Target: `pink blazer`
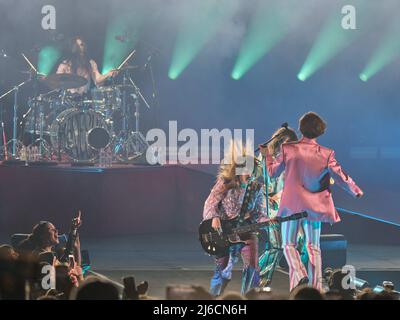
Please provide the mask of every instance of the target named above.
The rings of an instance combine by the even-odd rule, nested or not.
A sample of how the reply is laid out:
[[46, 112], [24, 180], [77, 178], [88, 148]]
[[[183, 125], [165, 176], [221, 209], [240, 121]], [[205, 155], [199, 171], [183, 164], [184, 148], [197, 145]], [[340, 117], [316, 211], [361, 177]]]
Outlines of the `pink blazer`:
[[341, 220], [335, 208], [332, 197], [331, 192], [327, 183], [329, 176], [333, 178], [336, 184], [355, 197], [359, 194], [363, 194], [362, 190], [355, 183], [342, 169], [340, 165], [335, 158], [335, 151], [318, 144], [315, 139], [302, 138], [301, 141], [283, 144], [280, 155], [274, 159], [268, 154], [266, 160], [268, 172], [271, 177], [278, 177], [284, 170], [284, 186], [278, 214], [278, 216], [287, 216], [304, 210], [308, 212], [308, 220], [334, 223]]

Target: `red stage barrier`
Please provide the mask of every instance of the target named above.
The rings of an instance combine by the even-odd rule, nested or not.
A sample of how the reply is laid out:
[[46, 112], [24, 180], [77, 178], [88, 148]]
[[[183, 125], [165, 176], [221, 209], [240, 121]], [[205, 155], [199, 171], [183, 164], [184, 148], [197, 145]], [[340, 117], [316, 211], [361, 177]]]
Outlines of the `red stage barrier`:
[[202, 217], [203, 204], [215, 179], [212, 175], [203, 172], [177, 165], [166, 166], [134, 166], [102, 169], [93, 167], [36, 167], [0, 166], [0, 232], [10, 234], [18, 232], [30, 232], [32, 226], [40, 220], [48, 220], [54, 223], [62, 232], [66, 232], [72, 218], [79, 208], [82, 212], [83, 224], [80, 232], [88, 236], [110, 236], [152, 232], [195, 231]]

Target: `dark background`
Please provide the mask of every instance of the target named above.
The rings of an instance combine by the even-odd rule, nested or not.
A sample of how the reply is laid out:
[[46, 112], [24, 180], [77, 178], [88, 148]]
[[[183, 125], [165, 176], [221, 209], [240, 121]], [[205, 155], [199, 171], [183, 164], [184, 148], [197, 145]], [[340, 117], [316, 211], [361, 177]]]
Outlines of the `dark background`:
[[[178, 120], [178, 129], [191, 128], [197, 130], [204, 128], [254, 128], [256, 143], [264, 141], [285, 120], [296, 129], [299, 116], [310, 109], [321, 114], [328, 123], [327, 134], [320, 139], [320, 143], [336, 149], [337, 157], [343, 166], [364, 190], [366, 195], [362, 200], [355, 200], [341, 192], [335, 192], [337, 206], [400, 223], [398, 196], [400, 191], [399, 144], [400, 130], [399, 126], [400, 108], [399, 76], [400, 60], [396, 60], [367, 82], [361, 82], [358, 76], [382, 38], [387, 27], [400, 13], [400, 2], [387, 0], [370, 1], [368, 31], [363, 34], [305, 82], [299, 81], [296, 76], [319, 32], [332, 10], [340, 11], [341, 6], [353, 1], [304, 0], [304, 6], [309, 7], [309, 14], [296, 30], [291, 32], [261, 60], [239, 81], [232, 80], [230, 74], [257, 0], [239, 0], [240, 8], [232, 19], [220, 28], [177, 80], [168, 79], [168, 73], [181, 16], [195, 13], [187, 3], [194, 0], [134, 0], [128, 1], [84, 0], [53, 1], [27, 0], [0, 0], [0, 49], [5, 49], [10, 58], [0, 60], [0, 93], [4, 92], [27, 77], [19, 72], [28, 69], [19, 53], [23, 52], [36, 64], [38, 48], [51, 44], [65, 46], [70, 37], [80, 33], [87, 41], [91, 57], [96, 60], [101, 71], [106, 28], [111, 16], [145, 5], [158, 19], [148, 20], [140, 35], [141, 42], [136, 45], [138, 52], [132, 63], [143, 66], [149, 53], [157, 52], [152, 58], [159, 101], [159, 105], [151, 98], [152, 88], [148, 70], [138, 69], [134, 77], [152, 106], [151, 111], [142, 107], [142, 131], [157, 127], [168, 129], [168, 120]], [[41, 29], [41, 7], [52, 3], [57, 9], [57, 28], [54, 32]], [[8, 137], [11, 133], [12, 97], [6, 97], [0, 105]], [[27, 86], [20, 90], [19, 105], [21, 114], [27, 108], [26, 99], [33, 94], [31, 86]], [[377, 151], [374, 156], [357, 156], [355, 150], [361, 147], [367, 147]], [[390, 159], [382, 153], [387, 147], [398, 151]], [[297, 14], [286, 7], [282, 7], [290, 14]]]

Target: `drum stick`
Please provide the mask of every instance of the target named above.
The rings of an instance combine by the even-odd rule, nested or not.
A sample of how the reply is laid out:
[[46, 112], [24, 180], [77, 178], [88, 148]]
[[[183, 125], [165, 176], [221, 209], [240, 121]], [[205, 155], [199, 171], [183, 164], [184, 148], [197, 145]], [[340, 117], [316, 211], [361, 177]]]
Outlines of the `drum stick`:
[[37, 70], [27, 57], [23, 54], [25, 53], [21, 53], [21, 54], [26, 61], [33, 70], [37, 73], [39, 72]]
[[27, 57], [23, 54], [25, 53], [21, 53], [21, 54], [26, 61], [29, 65], [35, 72], [35, 73], [41, 75], [45, 75], [43, 74], [38, 72], [37, 70]]
[[136, 49], [134, 49], [127, 57], [119, 66], [117, 69], [118, 70], [120, 70], [125, 63], [131, 58], [136, 51]]

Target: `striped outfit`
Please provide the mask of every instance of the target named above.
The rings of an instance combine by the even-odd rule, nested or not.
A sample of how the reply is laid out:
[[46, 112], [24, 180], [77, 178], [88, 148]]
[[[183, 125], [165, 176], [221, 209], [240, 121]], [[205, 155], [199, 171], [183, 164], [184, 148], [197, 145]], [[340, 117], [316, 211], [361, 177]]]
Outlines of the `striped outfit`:
[[[349, 176], [345, 173], [335, 158], [334, 151], [318, 144], [315, 139], [308, 139], [303, 137], [300, 141], [282, 144], [280, 155], [274, 159], [267, 153], [266, 157], [268, 173], [272, 177], [277, 177], [284, 171], [285, 182], [279, 207], [278, 216], [283, 217], [302, 211], [307, 211], [308, 217], [300, 221], [290, 221], [282, 223], [282, 238], [284, 254], [289, 266], [290, 280], [290, 290], [296, 287], [302, 278], [308, 277], [311, 285], [318, 289], [322, 289], [322, 273], [320, 243], [321, 222], [335, 223], [341, 220], [335, 208], [329, 186], [325, 183], [328, 177], [332, 177], [339, 186], [355, 197], [364, 193]], [[309, 257], [308, 270], [302, 264], [299, 253], [296, 249], [297, 243], [297, 235], [301, 226], [303, 227], [307, 252]]]
[[[264, 250], [259, 258], [260, 275], [261, 281], [261, 286], [269, 285], [272, 281], [273, 274], [283, 255], [281, 233], [281, 226], [278, 224], [272, 224], [265, 228], [265, 233], [259, 233], [262, 235], [266, 235], [266, 237], [259, 240], [265, 243], [265, 248], [259, 250]], [[269, 212], [268, 214], [269, 218], [274, 218], [278, 211], [280, 200], [280, 195], [282, 191], [284, 182], [283, 173], [278, 178], [270, 179], [269, 188], [269, 194], [275, 194], [276, 201], [269, 203]], [[266, 201], [266, 197], [264, 197], [264, 202]], [[265, 185], [264, 190], [265, 192]]]

